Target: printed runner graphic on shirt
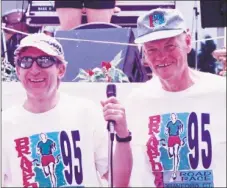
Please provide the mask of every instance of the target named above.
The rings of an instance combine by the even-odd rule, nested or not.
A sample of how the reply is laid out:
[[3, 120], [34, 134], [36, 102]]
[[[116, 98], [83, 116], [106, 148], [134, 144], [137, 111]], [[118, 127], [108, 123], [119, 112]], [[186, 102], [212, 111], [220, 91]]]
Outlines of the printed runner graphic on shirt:
[[23, 183], [24, 187], [63, 187], [73, 185], [78, 185], [81, 187], [83, 184], [82, 156], [79, 146], [78, 148], [76, 143], [80, 142], [80, 135], [79, 131], [75, 131], [67, 132], [63, 131], [59, 132], [43, 133], [37, 134], [30, 137], [26, 137], [15, 139], [15, 144], [18, 155], [18, 158], [20, 158], [21, 166], [21, 172], [23, 176]]
[[200, 187], [213, 187], [213, 175], [212, 170], [209, 169], [212, 159], [212, 147], [211, 136], [209, 131], [210, 121], [210, 115], [206, 113], [199, 114], [193, 113], [173, 113], [161, 115], [149, 116], [149, 128], [148, 133], [150, 137], [147, 143], [147, 152], [153, 173], [155, 177], [155, 185], [158, 187], [189, 187], [193, 188]]

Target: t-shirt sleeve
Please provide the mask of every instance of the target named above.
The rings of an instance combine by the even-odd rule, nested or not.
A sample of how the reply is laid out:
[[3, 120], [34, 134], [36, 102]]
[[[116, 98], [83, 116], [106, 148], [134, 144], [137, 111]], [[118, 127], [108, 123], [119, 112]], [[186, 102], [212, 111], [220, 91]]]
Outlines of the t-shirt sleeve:
[[102, 107], [100, 103], [100, 106], [94, 104], [92, 110], [92, 116], [91, 120], [92, 124], [94, 124], [93, 134], [94, 142], [94, 155], [96, 168], [100, 176], [101, 177], [103, 177], [108, 171], [108, 131], [106, 125], [107, 124], [103, 116]]
[[166, 128], [169, 128], [170, 124], [170, 122], [168, 122], [166, 126]]
[[8, 187], [10, 185], [11, 179], [11, 175], [8, 155], [8, 153], [3, 147], [2, 152], [2, 162], [1, 160], [2, 164], [2, 187]]
[[3, 131], [2, 138], [2, 154], [1, 158], [2, 168], [2, 187], [8, 187], [10, 186], [11, 178], [11, 173], [9, 159], [10, 154], [9, 153], [8, 148], [9, 139], [8, 135], [10, 135], [8, 131], [10, 129], [10, 125], [6, 120], [5, 122], [3, 118], [2, 123], [2, 133]]
[[40, 141], [37, 145], [37, 149], [40, 149], [41, 147], [41, 143]]
[[179, 129], [183, 128], [183, 124], [182, 121], [178, 120], [178, 127]]

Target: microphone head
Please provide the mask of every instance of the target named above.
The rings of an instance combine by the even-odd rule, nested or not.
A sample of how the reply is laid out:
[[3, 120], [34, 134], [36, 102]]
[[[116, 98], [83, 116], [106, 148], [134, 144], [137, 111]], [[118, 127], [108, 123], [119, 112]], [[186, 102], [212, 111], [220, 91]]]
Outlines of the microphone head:
[[109, 84], [107, 85], [106, 94], [108, 98], [112, 96], [116, 97], [116, 85], [112, 84]]

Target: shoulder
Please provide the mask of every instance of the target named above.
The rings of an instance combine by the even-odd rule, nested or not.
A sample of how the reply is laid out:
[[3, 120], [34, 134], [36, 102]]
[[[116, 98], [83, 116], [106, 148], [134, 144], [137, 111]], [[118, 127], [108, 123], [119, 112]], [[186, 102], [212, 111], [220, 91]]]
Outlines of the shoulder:
[[179, 125], [182, 124], [182, 121], [178, 119], [177, 122]]
[[94, 124], [99, 124], [104, 122], [104, 120], [101, 103], [98, 102], [100, 101], [94, 101], [90, 99], [83, 97], [73, 96], [65, 95], [61, 97], [61, 100], [59, 108], [62, 111], [67, 111], [67, 114], [75, 116], [77, 118], [77, 122], [78, 121], [88, 122], [86, 124], [89, 126], [94, 126]]
[[219, 75], [206, 72], [201, 72], [197, 71], [197, 73], [200, 77], [202, 79], [209, 79], [209, 81], [218, 82], [222, 82], [226, 81], [226, 77], [221, 76]]
[[23, 109], [22, 105], [16, 105], [18, 106], [13, 106], [9, 108], [6, 108], [8, 109], [2, 111], [2, 121], [5, 122], [10, 122], [18, 116], [21, 116], [22, 115], [22, 111]]
[[9, 108], [8, 108], [2, 111], [2, 133], [3, 131], [2, 138], [2, 142], [3, 142], [7, 143], [11, 141], [13, 134], [16, 129], [17, 132], [18, 128], [15, 125], [17, 121], [17, 117], [21, 116], [22, 118], [23, 114], [20, 110], [20, 108], [23, 108], [19, 106], [14, 106]]
[[64, 94], [61, 94], [61, 96], [59, 104], [61, 107], [59, 108], [67, 110], [67, 112], [72, 111], [82, 112], [87, 111], [87, 112], [91, 111], [98, 110], [99, 107], [98, 104], [91, 100], [84, 97], [81, 97]]
[[129, 100], [143, 100], [147, 98], [154, 98], [158, 96], [159, 95], [157, 95], [161, 88], [161, 85], [159, 80], [158, 77], [155, 77], [150, 80], [146, 82], [142, 83], [139, 83], [138, 86], [133, 89], [132, 90], [128, 97]]
[[66, 102], [70, 104], [77, 104], [75, 103], [81, 104], [85, 104], [94, 105], [95, 103], [91, 100], [84, 97], [82, 97], [74, 96], [63, 93], [61, 93], [61, 98], [59, 99], [65, 103]]
[[199, 75], [199, 81], [201, 82], [201, 86], [206, 90], [210, 91], [210, 92], [214, 91], [212, 92], [226, 92], [226, 77], [223, 77], [215, 74], [200, 72], [196, 73]]
[[50, 143], [53, 143], [54, 141], [50, 139], [48, 139], [49, 144]]
[[171, 125], [172, 123], [172, 121], [169, 121], [167, 124], [167, 126]]

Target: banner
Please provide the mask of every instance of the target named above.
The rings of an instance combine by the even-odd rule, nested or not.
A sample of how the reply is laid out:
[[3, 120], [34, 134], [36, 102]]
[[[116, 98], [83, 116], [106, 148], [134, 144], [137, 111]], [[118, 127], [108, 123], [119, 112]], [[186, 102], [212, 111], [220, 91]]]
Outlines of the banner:
[[[74, 97], [79, 96], [77, 97], [82, 97], [87, 98], [92, 101], [99, 105], [100, 105], [100, 100], [102, 100], [106, 99], [106, 89], [107, 83], [88, 83], [66, 82], [62, 82], [60, 86], [59, 91]], [[15, 105], [20, 104], [22, 105], [25, 99], [26, 95], [26, 93], [22, 86], [20, 82], [3, 82], [2, 85], [2, 110], [4, 110]], [[117, 97], [120, 101], [120, 102], [124, 103], [125, 98], [129, 95], [132, 90], [136, 88], [141, 86], [142, 83], [116, 83], [117, 91]]]

